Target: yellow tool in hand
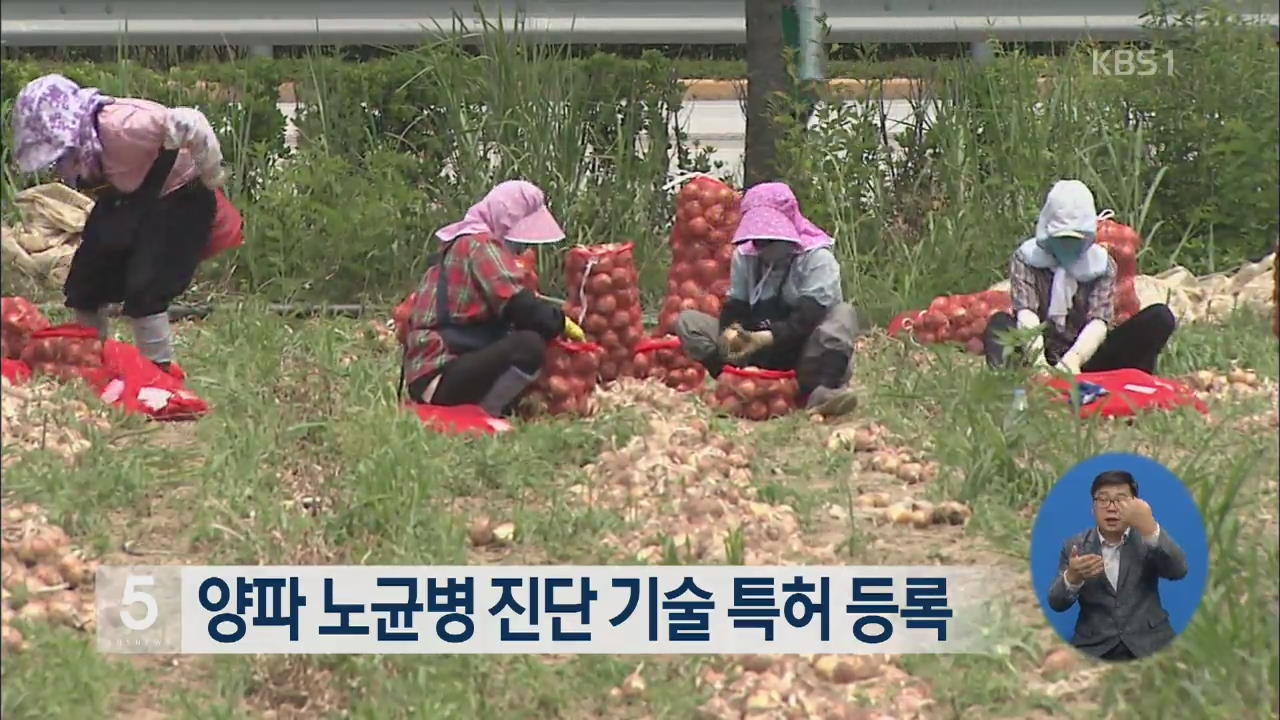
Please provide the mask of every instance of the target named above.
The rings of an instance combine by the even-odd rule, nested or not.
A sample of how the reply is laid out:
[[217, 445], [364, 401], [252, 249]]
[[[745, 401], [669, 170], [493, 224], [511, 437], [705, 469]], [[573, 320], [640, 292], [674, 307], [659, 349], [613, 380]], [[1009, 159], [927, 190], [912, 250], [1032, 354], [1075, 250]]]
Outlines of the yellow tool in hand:
[[573, 320], [566, 316], [564, 321], [563, 336], [567, 339], [576, 342], [582, 342], [586, 339], [583, 330]]

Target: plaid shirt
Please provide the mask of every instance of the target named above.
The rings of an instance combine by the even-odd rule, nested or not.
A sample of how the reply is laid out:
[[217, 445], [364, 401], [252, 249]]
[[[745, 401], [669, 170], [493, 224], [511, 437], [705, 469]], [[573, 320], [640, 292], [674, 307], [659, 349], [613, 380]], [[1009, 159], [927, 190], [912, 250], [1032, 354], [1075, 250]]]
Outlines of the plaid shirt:
[[[1048, 362], [1055, 363], [1068, 351], [1083, 328], [1091, 320], [1102, 320], [1109, 328], [1113, 325], [1115, 280], [1117, 270], [1114, 260], [1108, 256], [1108, 269], [1104, 275], [1089, 283], [1081, 283], [1065, 322], [1065, 334], [1049, 321], [1045, 338], [1045, 357]], [[1014, 315], [1023, 310], [1030, 310], [1043, 320], [1047, 319], [1054, 270], [1031, 267], [1015, 252], [1010, 264], [1011, 296]]]
[[438, 273], [445, 272], [448, 283], [448, 306], [452, 323], [458, 325], [487, 323], [498, 320], [508, 301], [524, 289], [524, 272], [512, 254], [498, 241], [486, 234], [462, 236], [452, 241], [442, 262], [428, 269], [420, 282], [409, 318], [405, 355], [405, 380], [407, 384], [435, 373], [456, 356], [449, 351], [442, 336], [437, 330], [437, 301]]

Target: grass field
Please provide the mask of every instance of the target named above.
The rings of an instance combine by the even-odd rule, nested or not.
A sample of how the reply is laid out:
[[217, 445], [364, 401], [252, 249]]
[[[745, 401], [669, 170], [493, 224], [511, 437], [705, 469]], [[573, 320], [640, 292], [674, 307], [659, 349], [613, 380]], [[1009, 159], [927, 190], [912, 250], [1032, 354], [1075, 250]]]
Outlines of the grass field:
[[[927, 718], [1261, 718], [1276, 716], [1278, 579], [1275, 409], [1276, 343], [1267, 318], [1242, 312], [1225, 324], [1182, 327], [1164, 357], [1162, 375], [1251, 365], [1270, 383], [1264, 393], [1232, 400], [1212, 399], [1209, 419], [1192, 412], [1146, 417], [1133, 425], [1078, 422], [1036, 393], [1020, 440], [1005, 439], [999, 427], [1019, 375], [991, 373], [972, 357], [946, 349], [908, 347], [875, 331], [861, 341], [854, 381], [863, 403], [849, 424], [882, 426], [895, 443], [940, 466], [937, 479], [913, 486], [865, 469], [866, 454], [827, 444], [833, 428], [800, 414], [759, 425], [712, 417], [697, 400], [658, 388], [609, 390], [591, 419], [533, 422], [502, 438], [466, 442], [427, 433], [394, 403], [397, 355], [367, 320], [283, 320], [251, 302], [178, 327], [180, 359], [215, 410], [198, 424], [156, 425], [115, 417], [109, 430], [84, 429], [93, 446], [75, 462], [36, 449], [5, 465], [5, 503], [38, 501], [80, 546], [106, 563], [311, 564], [622, 563], [663, 547], [653, 562], [692, 562], [677, 539], [683, 499], [676, 487], [642, 490], [641, 510], [607, 490], [616, 483], [601, 455], [679, 428], [695, 428], [693, 447], [730, 441], [743, 463], [741, 500], [755, 511], [705, 521], [710, 550], [698, 563], [974, 564], [997, 567], [1012, 578], [998, 653], [987, 656], [914, 656], [861, 661], [860, 680], [847, 685], [828, 682], [829, 669], [794, 656], [746, 662], [742, 658], [473, 656], [142, 657], [130, 660], [96, 654], [90, 636], [66, 628], [22, 625], [31, 647], [3, 659], [4, 718], [670, 718], [739, 716], [749, 697], [754, 717]], [[1205, 516], [1212, 557], [1208, 590], [1193, 623], [1173, 647], [1149, 662], [1104, 670], [1078, 660], [1057, 675], [1039, 670], [1045, 654], [1060, 643], [1039, 612], [1027, 571], [1027, 540], [1037, 504], [1058, 476], [1081, 459], [1109, 450], [1145, 452], [1172, 468], [1192, 489]], [[929, 500], [956, 499], [974, 509], [967, 525], [917, 528], [877, 524], [859, 512], [854, 498], [872, 491]], [[481, 515], [516, 524], [513, 543], [476, 548], [468, 542], [467, 526]], [[809, 704], [785, 710], [770, 703], [794, 695]]]

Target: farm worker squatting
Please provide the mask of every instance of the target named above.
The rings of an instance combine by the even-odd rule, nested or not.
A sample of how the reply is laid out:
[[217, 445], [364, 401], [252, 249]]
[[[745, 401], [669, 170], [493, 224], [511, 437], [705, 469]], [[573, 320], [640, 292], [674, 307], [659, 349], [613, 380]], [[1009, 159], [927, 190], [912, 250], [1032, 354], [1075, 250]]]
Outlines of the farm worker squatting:
[[1049, 321], [1042, 334], [1018, 350], [1024, 360], [1038, 366], [1054, 365], [1059, 370], [1073, 374], [1131, 368], [1154, 374], [1157, 359], [1177, 325], [1173, 314], [1165, 304], [1151, 304], [1120, 325], [1112, 329], [1116, 266], [1106, 249], [1095, 243], [1097, 218], [1093, 194], [1083, 182], [1062, 179], [1049, 191], [1037, 223], [1034, 237], [1023, 242], [1011, 258], [1010, 273], [1013, 315], [1001, 312], [990, 317], [983, 341], [988, 364], [994, 368], [1005, 365], [1005, 349], [998, 337], [1013, 328], [1034, 328], [1040, 326], [1044, 317]]
[[557, 307], [544, 301], [522, 285], [523, 272], [515, 258], [516, 246], [555, 243], [566, 236], [547, 208], [542, 190], [525, 181], [507, 181], [496, 186], [460, 220], [435, 233], [444, 246], [439, 260], [424, 273], [410, 315], [403, 370], [411, 400], [436, 405], [477, 404], [495, 417], [508, 414], [515, 399], [535, 380], [541, 368], [547, 343], [559, 336], [582, 341], [583, 331]]
[[802, 215], [793, 191], [784, 183], [763, 183], [748, 190], [741, 201], [742, 218], [732, 242], [737, 245], [730, 264], [730, 286], [719, 319], [691, 309], [680, 314], [674, 327], [687, 356], [703, 364], [712, 376], [718, 376], [725, 364], [796, 371], [800, 394], [809, 410], [826, 415], [846, 414], [856, 407], [857, 397], [845, 387], [852, 373], [853, 343], [858, 331], [855, 309], [843, 300], [839, 262], [830, 249], [834, 240]]
[[167, 372], [172, 359], [171, 332], [167, 311], [171, 302], [188, 288], [210, 238], [216, 207], [214, 189], [223, 183], [222, 155], [218, 140], [204, 115], [193, 108], [168, 108], [148, 100], [107, 97], [94, 88], [83, 88], [61, 75], [49, 74], [29, 82], [16, 98], [13, 111], [14, 153], [20, 171], [31, 173], [53, 169], [67, 185], [89, 189], [96, 197], [64, 285], [65, 302], [81, 325], [96, 328], [105, 339], [108, 328], [102, 307], [120, 301], [141, 353]]

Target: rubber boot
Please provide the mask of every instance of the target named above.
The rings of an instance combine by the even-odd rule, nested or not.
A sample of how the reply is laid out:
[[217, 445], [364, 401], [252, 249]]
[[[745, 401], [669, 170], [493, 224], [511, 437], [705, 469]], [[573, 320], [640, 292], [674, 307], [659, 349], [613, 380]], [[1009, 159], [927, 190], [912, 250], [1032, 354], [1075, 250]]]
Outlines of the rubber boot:
[[850, 358], [848, 354], [835, 351], [825, 351], [818, 359], [817, 365], [818, 385], [809, 395], [806, 405], [807, 411], [826, 416], [834, 416], [843, 415], [853, 411], [857, 406], [857, 397], [851, 390], [845, 387], [845, 373], [849, 366]]
[[75, 319], [76, 323], [82, 326], [96, 329], [98, 332], [98, 337], [103, 340], [107, 339], [109, 327], [108, 319], [101, 309], [94, 311], [81, 310], [77, 309], [75, 312]]
[[486, 395], [481, 400], [479, 404], [488, 414], [494, 417], [501, 417], [507, 414], [509, 407], [524, 390], [536, 379], [536, 375], [530, 375], [515, 367], [510, 367], [501, 375], [497, 379]]
[[171, 333], [169, 318], [167, 312], [163, 312], [148, 316], [130, 319], [136, 345], [143, 356], [149, 359], [167, 374], [172, 360]]

